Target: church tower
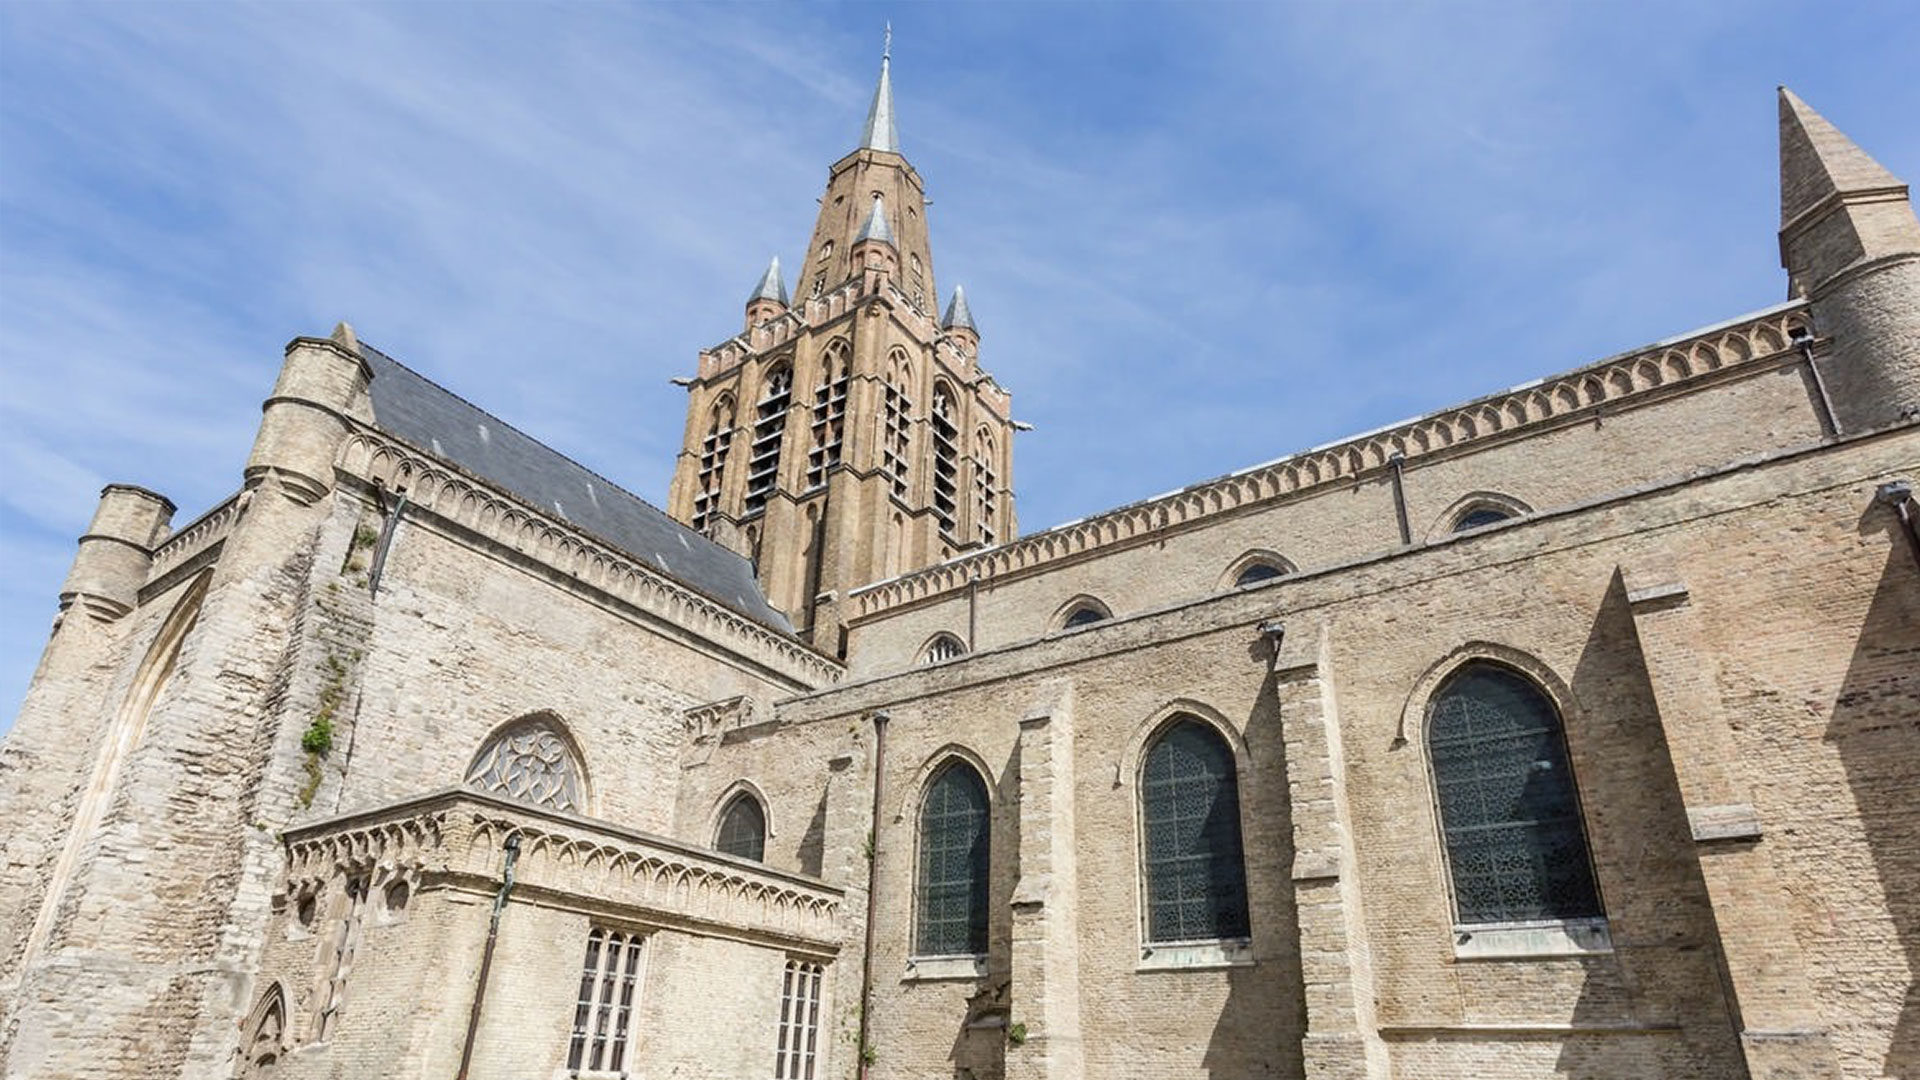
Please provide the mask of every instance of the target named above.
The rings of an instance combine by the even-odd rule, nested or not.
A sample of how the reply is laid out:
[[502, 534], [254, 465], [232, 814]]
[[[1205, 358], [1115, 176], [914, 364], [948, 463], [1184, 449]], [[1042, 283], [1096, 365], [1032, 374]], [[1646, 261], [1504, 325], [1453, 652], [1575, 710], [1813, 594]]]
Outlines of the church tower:
[[1011, 538], [1016, 530], [1011, 479], [1010, 397], [978, 363], [979, 333], [963, 292], [957, 286], [943, 316], [938, 308], [922, 179], [900, 151], [890, 77], [890, 47], [885, 53], [860, 145], [832, 166], [814, 230], [790, 295], [777, 257], [746, 301], [744, 330], [700, 354], [697, 375], [690, 381], [688, 420], [667, 506], [673, 517], [752, 554], [765, 594], [819, 650], [841, 656], [846, 591]]

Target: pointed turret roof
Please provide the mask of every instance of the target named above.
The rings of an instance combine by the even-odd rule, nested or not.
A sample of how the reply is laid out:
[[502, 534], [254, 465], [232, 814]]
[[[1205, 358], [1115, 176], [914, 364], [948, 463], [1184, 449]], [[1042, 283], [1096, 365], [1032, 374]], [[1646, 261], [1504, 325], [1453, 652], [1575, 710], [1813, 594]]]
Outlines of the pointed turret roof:
[[1903, 188], [1903, 183], [1785, 86], [1779, 87], [1779, 111], [1781, 182], [1781, 220], [1783, 226], [1834, 194]]
[[750, 304], [758, 300], [772, 300], [784, 305], [790, 304], [789, 295], [782, 277], [779, 258], [774, 256], [760, 282], [746, 302]]
[[898, 153], [899, 147], [890, 77], [890, 51], [891, 31], [889, 23], [886, 33], [886, 40], [879, 79], [866, 120], [861, 148]]
[[951, 299], [941, 322], [941, 328], [946, 329], [964, 328], [978, 334], [978, 329], [975, 324], [962, 286], [956, 284]]
[[870, 240], [884, 242], [897, 248], [897, 242], [886, 214], [883, 199], [876, 196], [869, 216], [854, 239], [854, 243]]

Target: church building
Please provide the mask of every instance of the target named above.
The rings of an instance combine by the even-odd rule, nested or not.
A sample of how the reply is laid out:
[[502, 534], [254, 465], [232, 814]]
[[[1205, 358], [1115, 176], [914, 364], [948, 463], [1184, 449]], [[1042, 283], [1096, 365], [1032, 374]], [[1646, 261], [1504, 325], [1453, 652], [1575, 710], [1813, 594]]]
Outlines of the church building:
[[0, 763], [0, 1078], [363, 1080], [1859, 1080], [1920, 1076], [1920, 284], [1920, 232], [1905, 185], [1787, 89], [1779, 90], [1782, 300], [1483, 398], [1024, 536], [1013, 500], [1014, 416], [962, 287], [937, 288], [922, 178], [903, 153], [886, 58], [858, 146], [831, 165], [803, 263], [769, 268], [686, 373], [686, 437], [660, 509], [338, 327], [290, 341], [232, 496], [183, 522], [163, 493], [110, 484], [59, 590], [53, 629]]

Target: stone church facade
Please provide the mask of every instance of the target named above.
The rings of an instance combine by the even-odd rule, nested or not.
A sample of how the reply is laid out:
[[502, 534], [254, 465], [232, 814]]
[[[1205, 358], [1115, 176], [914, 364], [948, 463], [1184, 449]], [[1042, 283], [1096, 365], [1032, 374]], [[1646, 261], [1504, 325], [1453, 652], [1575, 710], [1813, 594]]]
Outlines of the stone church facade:
[[860, 147], [836, 163], [792, 294], [776, 261], [747, 302], [743, 329], [700, 355], [670, 499], [660, 511], [339, 329], [290, 343], [235, 495], [182, 526], [161, 494], [108, 486], [63, 587], [48, 648], [0, 757], [0, 1076], [363, 1078], [1314, 1078], [1847, 1078], [1920, 1075], [1920, 511], [1920, 234], [1905, 186], [1788, 91], [1781, 91], [1782, 256], [1790, 300], [1531, 384], [1025, 537], [1015, 534], [1010, 398], [987, 371], [964, 292], [939, 310], [920, 178], [900, 152], [885, 62]]

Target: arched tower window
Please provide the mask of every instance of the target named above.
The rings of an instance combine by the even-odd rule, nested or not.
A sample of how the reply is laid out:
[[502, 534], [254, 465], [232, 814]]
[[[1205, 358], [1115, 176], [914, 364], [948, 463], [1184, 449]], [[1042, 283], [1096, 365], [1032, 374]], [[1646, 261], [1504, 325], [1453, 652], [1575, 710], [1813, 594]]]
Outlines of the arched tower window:
[[997, 537], [996, 525], [998, 505], [997, 489], [998, 479], [995, 465], [997, 458], [995, 439], [986, 427], [977, 430], [974, 442], [974, 458], [973, 509], [978, 537], [983, 545], [993, 545]]
[[1558, 708], [1538, 686], [1509, 667], [1476, 661], [1464, 666], [1444, 682], [1428, 705], [1427, 738], [1458, 919], [1463, 924], [1592, 917], [1602, 915]]
[[988, 906], [989, 840], [989, 806], [985, 782], [973, 768], [960, 760], [945, 765], [928, 788], [919, 818], [919, 853], [915, 955], [926, 956], [982, 954], [986, 951]]
[[958, 487], [958, 412], [951, 391], [943, 384], [935, 384], [932, 401], [931, 430], [933, 446], [933, 508], [943, 534], [950, 536], [954, 534]]
[[777, 483], [787, 413], [791, 404], [792, 374], [790, 367], [783, 363], [768, 371], [756, 409], [749, 460], [745, 512], [750, 514], [762, 510]]
[[889, 368], [884, 391], [882, 449], [882, 469], [888, 478], [891, 492], [897, 498], [906, 499], [908, 491], [908, 464], [910, 460], [911, 438], [910, 415], [913, 402], [909, 394], [911, 371], [903, 351], [895, 350], [889, 357]]
[[1143, 827], [1148, 941], [1158, 943], [1247, 937], [1249, 925], [1235, 765], [1231, 746], [1209, 725], [1191, 716], [1179, 716], [1156, 737], [1145, 754], [1141, 774], [1141, 808]]
[[1513, 515], [1505, 509], [1487, 506], [1480, 506], [1469, 510], [1458, 518], [1451, 529], [1456, 533], [1493, 524], [1510, 519]]
[[731, 396], [724, 396], [713, 406], [706, 435], [701, 444], [697, 484], [691, 524], [695, 530], [703, 529], [710, 517], [718, 508], [724, 483], [725, 466], [734, 428], [734, 404]]
[[820, 381], [816, 389], [812, 412], [811, 434], [812, 444], [808, 460], [807, 485], [808, 490], [826, 485], [828, 471], [840, 462], [848, 388], [849, 348], [844, 339], [836, 339], [827, 348], [823, 357]]
[[465, 785], [492, 794], [557, 810], [576, 813], [586, 813], [586, 794], [582, 767], [558, 722], [549, 716], [537, 715], [510, 723], [487, 740], [468, 768]]
[[966, 654], [967, 650], [965, 644], [954, 634], [942, 632], [933, 636], [922, 650], [922, 663], [937, 663], [957, 658]]
[[1235, 579], [1235, 586], [1245, 586], [1284, 576], [1285, 571], [1276, 565], [1266, 562], [1254, 562], [1239, 571]]
[[1111, 617], [1110, 609], [1100, 601], [1091, 597], [1081, 596], [1069, 602], [1056, 617], [1056, 623], [1062, 629], [1071, 629], [1088, 625], [1105, 620]]
[[715, 849], [723, 853], [763, 862], [766, 836], [766, 820], [765, 813], [758, 800], [746, 792], [740, 792], [730, 801], [722, 815], [715, 842]]

